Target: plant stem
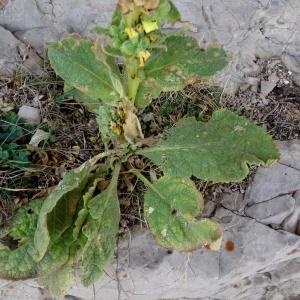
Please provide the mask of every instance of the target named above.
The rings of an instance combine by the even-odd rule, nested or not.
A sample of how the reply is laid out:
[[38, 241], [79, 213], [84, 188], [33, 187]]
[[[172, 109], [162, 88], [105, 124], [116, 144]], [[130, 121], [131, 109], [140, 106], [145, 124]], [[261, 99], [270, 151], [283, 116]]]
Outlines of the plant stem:
[[136, 176], [136, 177], [142, 181], [145, 185], [147, 187], [153, 191], [161, 197], [164, 198], [164, 196], [160, 194], [160, 193], [148, 179], [144, 176], [139, 171], [135, 169], [132, 169], [128, 171], [132, 173]]

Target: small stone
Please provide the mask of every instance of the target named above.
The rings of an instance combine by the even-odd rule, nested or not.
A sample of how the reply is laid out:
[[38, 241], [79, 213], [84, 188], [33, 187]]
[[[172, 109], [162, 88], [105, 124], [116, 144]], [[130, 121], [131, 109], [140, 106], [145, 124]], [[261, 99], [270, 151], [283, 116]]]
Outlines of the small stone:
[[295, 199], [287, 194], [286, 196], [277, 197], [277, 198], [264, 202], [252, 205], [251, 207], [247, 207], [245, 210], [246, 215], [253, 218], [262, 223], [267, 225], [272, 224], [280, 225], [293, 211], [295, 207]]
[[279, 80], [279, 79], [275, 73], [274, 73], [269, 77], [268, 81], [261, 81], [261, 96], [264, 98], [270, 94], [276, 86]]
[[40, 110], [37, 108], [32, 107], [25, 105], [24, 105], [19, 109], [18, 116], [21, 118], [27, 123], [30, 124], [40, 124], [41, 122], [41, 117]]
[[48, 140], [50, 136], [50, 133], [44, 131], [39, 129], [37, 129], [35, 133], [32, 137], [29, 143], [29, 145], [30, 145], [34, 147], [38, 147], [39, 143], [43, 141]]

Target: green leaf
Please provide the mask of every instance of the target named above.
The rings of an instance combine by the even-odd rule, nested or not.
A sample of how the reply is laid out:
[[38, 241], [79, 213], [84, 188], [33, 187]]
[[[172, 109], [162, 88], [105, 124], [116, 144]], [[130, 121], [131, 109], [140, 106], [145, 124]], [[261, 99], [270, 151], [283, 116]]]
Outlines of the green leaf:
[[65, 82], [64, 85], [64, 94], [68, 96], [72, 96], [76, 101], [81, 102], [92, 112], [93, 112], [97, 113], [99, 108], [100, 102], [99, 100], [95, 100], [91, 98], [74, 87]]
[[38, 216], [43, 203], [43, 201], [33, 201], [19, 210], [14, 219], [9, 231], [8, 236], [15, 240], [16, 246], [11, 249], [0, 242], [0, 277], [7, 279], [23, 279], [36, 277], [47, 273], [57, 269], [67, 261], [69, 257], [68, 249], [72, 243], [72, 239], [70, 239], [70, 232], [66, 233], [51, 246], [42, 260], [37, 263], [34, 259], [35, 250], [33, 241], [34, 233], [38, 220]]
[[208, 123], [198, 122], [193, 118], [182, 119], [175, 128], [171, 129], [170, 136], [165, 140], [152, 147], [141, 150], [138, 153], [147, 157], [154, 161], [163, 170], [165, 174], [182, 177], [186, 177], [195, 176], [201, 179], [216, 182], [235, 182], [240, 181], [246, 177], [249, 172], [248, 168], [248, 164], [262, 165], [268, 165], [273, 162], [278, 160], [279, 156], [278, 150], [271, 138], [263, 129], [253, 124], [244, 117], [240, 117], [224, 108], [215, 112]]
[[35, 268], [36, 263], [35, 262], [32, 255], [34, 253], [34, 249], [33, 244], [29, 244], [27, 243], [21, 246], [14, 250], [12, 250], [0, 243], [0, 278], [11, 280], [12, 279], [23, 279], [32, 278], [37, 276], [37, 272]]
[[36, 276], [37, 272], [35, 268], [35, 262], [32, 256], [34, 252], [34, 248], [31, 242], [37, 222], [39, 212], [42, 205], [42, 201], [34, 201], [19, 210], [18, 211], [9, 229], [9, 236], [18, 243], [16, 248], [10, 248], [1, 243], [0, 244], [0, 277], [7, 279], [21, 279], [30, 278]]
[[158, 243], [165, 248], [174, 249], [181, 252], [192, 251], [201, 246], [208, 245], [219, 240], [222, 236], [222, 230], [219, 225], [207, 219], [199, 220], [194, 219], [203, 211], [203, 198], [196, 188], [193, 182], [189, 179], [178, 178], [166, 176], [156, 181], [153, 186], [148, 187], [145, 197], [144, 207], [145, 217], [150, 229]]
[[104, 64], [108, 71], [110, 79], [114, 89], [118, 94], [119, 98], [123, 99], [125, 97], [125, 93], [123, 85], [121, 78], [121, 74], [117, 61], [115, 57], [106, 55], [104, 51], [104, 47], [100, 42], [96, 42], [92, 49], [96, 57], [100, 62]]
[[[148, 105], [151, 94], [157, 95], [160, 92], [177, 91], [183, 89], [186, 85], [195, 81], [195, 79], [203, 78], [214, 75], [218, 71], [224, 68], [227, 63], [227, 58], [223, 49], [219, 48], [200, 49], [197, 42], [194, 38], [186, 36], [177, 36], [171, 36], [166, 39], [166, 48], [158, 48], [153, 51], [148, 61], [146, 62], [144, 70], [146, 75], [146, 79], [142, 83], [135, 102], [137, 106], [142, 108]], [[144, 96], [144, 90], [148, 91], [152, 89], [154, 91], [149, 95]]]
[[88, 205], [89, 209], [89, 217], [83, 229], [83, 233], [86, 237], [87, 241], [83, 251], [82, 259], [83, 273], [81, 280], [84, 285], [88, 286], [96, 281], [102, 274], [106, 266], [110, 261], [113, 255], [116, 245], [116, 237], [119, 228], [120, 210], [117, 192], [117, 188], [118, 178], [120, 170], [120, 166], [116, 166], [114, 172], [110, 185], [106, 190], [89, 201]]
[[37, 226], [34, 238], [34, 242], [36, 251], [36, 260], [39, 261], [43, 258], [49, 246], [50, 242], [58, 238], [73, 224], [78, 202], [87, 183], [91, 170], [91, 165], [89, 161], [80, 167], [67, 173], [63, 179], [45, 201], [41, 209]]
[[37, 226], [38, 215], [40, 211], [43, 204], [43, 203], [42, 199], [38, 201], [33, 201], [31, 202], [27, 205], [19, 209], [18, 212], [15, 217], [13, 222], [13, 226], [11, 227], [10, 232], [11, 235], [14, 240], [25, 240], [31, 238], [33, 236]]
[[57, 298], [62, 296], [63, 295], [67, 294], [74, 280], [74, 275], [72, 265], [72, 261], [68, 262], [63, 265], [58, 269], [53, 272], [51, 272], [40, 278], [39, 279], [38, 281], [40, 284], [48, 289], [51, 295]]
[[94, 45], [91, 40], [81, 38], [69, 37], [57, 43], [50, 44], [48, 47], [48, 55], [52, 66], [56, 73], [60, 76], [69, 84], [88, 96], [90, 98], [94, 100], [98, 100], [100, 99], [106, 102], [113, 102], [119, 100], [119, 96], [113, 85], [109, 72], [105, 64], [98, 60], [92, 49]]
[[93, 197], [98, 183], [103, 179], [101, 178], [96, 178], [93, 183], [88, 190], [83, 196], [83, 206], [79, 212], [76, 220], [74, 224], [73, 235], [74, 240], [76, 240], [78, 237], [84, 223], [89, 214], [88, 207], [87, 208], [88, 203]]

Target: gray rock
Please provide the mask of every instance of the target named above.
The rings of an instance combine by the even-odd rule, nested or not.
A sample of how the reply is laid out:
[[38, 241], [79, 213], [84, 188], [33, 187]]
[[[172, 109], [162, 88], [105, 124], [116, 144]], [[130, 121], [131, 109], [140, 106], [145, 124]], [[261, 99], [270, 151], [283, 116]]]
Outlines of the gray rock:
[[257, 203], [263, 202], [282, 195], [290, 193], [295, 191], [300, 190], [300, 171], [290, 167], [283, 165], [280, 163], [268, 168], [259, 168], [255, 176], [253, 181], [250, 185], [246, 191], [245, 197], [245, 201], [250, 205]]
[[201, 216], [204, 218], [210, 218], [214, 213], [216, 209], [216, 203], [212, 201], [207, 201], [209, 202], [206, 202]]
[[283, 225], [283, 230], [293, 233], [297, 233], [297, 227], [299, 223], [300, 219], [300, 191], [299, 191], [294, 195], [295, 201], [295, 207], [292, 213], [284, 220]]
[[295, 199], [288, 195], [278, 197], [267, 201], [256, 204], [246, 208], [245, 211], [246, 215], [253, 218], [262, 223], [267, 224], [273, 224], [280, 225], [286, 218], [292, 214], [295, 208]]
[[224, 194], [221, 200], [221, 204], [226, 208], [232, 211], [243, 212], [244, 209], [247, 203], [244, 200], [244, 195], [237, 191], [238, 192], [228, 193]]
[[12, 76], [16, 67], [16, 64], [20, 62], [21, 60], [19, 52], [26, 47], [21, 43], [21, 42], [14, 37], [12, 33], [0, 26], [0, 75], [7, 76]]
[[300, 170], [300, 140], [294, 140], [290, 141], [285, 141], [277, 142], [281, 154], [280, 163], [296, 169]]
[[41, 120], [41, 116], [40, 111], [38, 108], [32, 107], [25, 105], [24, 105], [20, 107], [18, 114], [19, 117], [25, 120], [25, 122], [29, 123], [30, 124], [40, 124]]

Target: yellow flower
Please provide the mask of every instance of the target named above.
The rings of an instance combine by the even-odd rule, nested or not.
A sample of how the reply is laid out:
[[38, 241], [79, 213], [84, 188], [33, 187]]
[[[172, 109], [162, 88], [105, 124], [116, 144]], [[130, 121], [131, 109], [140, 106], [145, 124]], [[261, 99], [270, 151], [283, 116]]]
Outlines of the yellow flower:
[[130, 39], [133, 39], [137, 37], [138, 35], [138, 33], [131, 27], [127, 27], [126, 26], [125, 31], [128, 35]]
[[145, 63], [149, 58], [151, 56], [150, 52], [146, 50], [147, 51], [143, 51], [139, 52], [140, 66], [140, 67], [144, 67]]
[[150, 33], [151, 32], [159, 29], [158, 25], [156, 21], [144, 21], [146, 20], [142, 21], [143, 26], [146, 33]]

